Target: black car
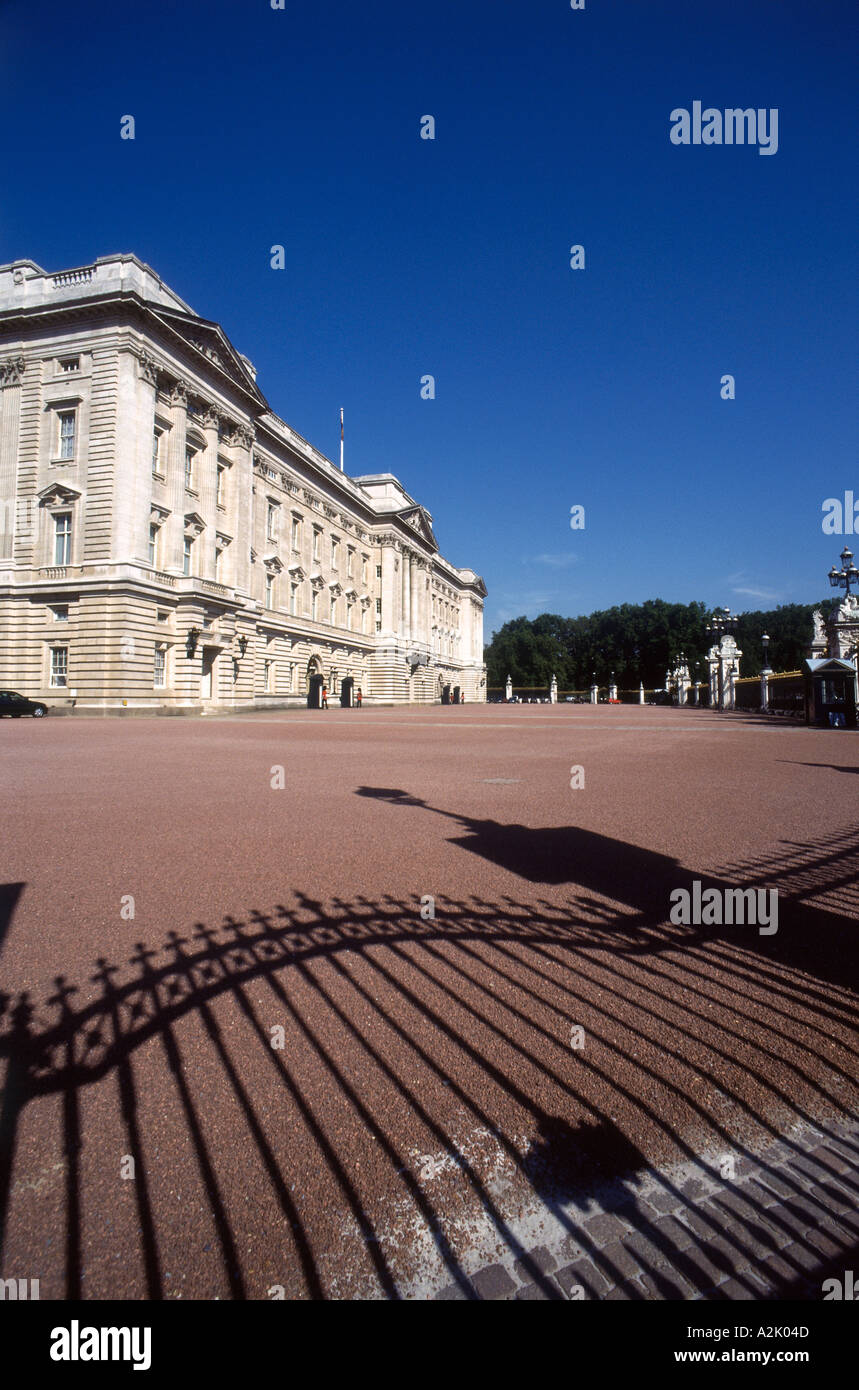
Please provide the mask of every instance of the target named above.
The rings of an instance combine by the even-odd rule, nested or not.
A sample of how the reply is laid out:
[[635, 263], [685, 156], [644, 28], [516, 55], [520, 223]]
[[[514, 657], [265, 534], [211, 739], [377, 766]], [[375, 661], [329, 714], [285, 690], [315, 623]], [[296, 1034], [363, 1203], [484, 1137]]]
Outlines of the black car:
[[5, 690], [0, 692], [0, 716], [20, 717], [30, 715], [34, 717], [43, 717], [49, 712], [46, 705], [40, 702], [31, 700], [17, 692]]

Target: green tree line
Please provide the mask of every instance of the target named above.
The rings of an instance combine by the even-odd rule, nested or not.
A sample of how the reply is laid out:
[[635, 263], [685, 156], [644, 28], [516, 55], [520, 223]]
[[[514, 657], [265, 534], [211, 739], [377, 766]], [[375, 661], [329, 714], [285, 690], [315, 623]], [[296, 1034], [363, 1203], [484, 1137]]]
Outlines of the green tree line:
[[[515, 686], [548, 686], [554, 672], [561, 689], [587, 690], [594, 674], [599, 685], [608, 685], [612, 671], [620, 689], [655, 688], [663, 687], [666, 672], [684, 652], [694, 680], [697, 661], [699, 680], [706, 680], [706, 654], [712, 643], [705, 631], [711, 611], [699, 600], [686, 605], [655, 599], [637, 605], [625, 604], [574, 619], [546, 613], [532, 620], [522, 616], [505, 623], [484, 649], [489, 687], [503, 687], [509, 674]], [[819, 604], [792, 604], [740, 614], [734, 635], [743, 654], [740, 663], [741, 675], [758, 676], [763, 665], [762, 634], [769, 633], [769, 664], [775, 671], [798, 669], [807, 654], [813, 631], [812, 614], [816, 607], [827, 611], [829, 600]]]

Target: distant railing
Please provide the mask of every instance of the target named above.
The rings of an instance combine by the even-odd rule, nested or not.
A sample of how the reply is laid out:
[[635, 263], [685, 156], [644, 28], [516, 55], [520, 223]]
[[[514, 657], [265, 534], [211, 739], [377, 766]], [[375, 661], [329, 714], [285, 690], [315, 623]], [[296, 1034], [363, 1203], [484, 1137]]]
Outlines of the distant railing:
[[798, 671], [773, 674], [768, 680], [768, 708], [775, 712], [800, 714], [805, 709], [805, 687], [803, 673]]

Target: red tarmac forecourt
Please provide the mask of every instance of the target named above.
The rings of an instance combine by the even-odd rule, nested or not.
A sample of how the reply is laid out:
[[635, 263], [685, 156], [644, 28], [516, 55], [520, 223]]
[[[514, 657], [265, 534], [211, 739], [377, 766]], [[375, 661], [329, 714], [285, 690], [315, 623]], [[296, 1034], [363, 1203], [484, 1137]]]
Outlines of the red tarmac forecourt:
[[[567, 1139], [585, 1181], [731, 1144], [753, 1149], [796, 1118], [840, 1113], [856, 1105], [855, 1002], [859, 742], [845, 734], [696, 709], [471, 707], [306, 711], [202, 720], [54, 718], [0, 723], [5, 796], [0, 933], [0, 1040], [12, 1158], [0, 1175], [0, 1207], [7, 1215], [1, 1274], [39, 1273], [42, 1298], [263, 1297], [276, 1284], [290, 1297], [358, 1297], [421, 1285], [429, 1226], [455, 1259], [466, 1252], [473, 1219], [494, 1202], [508, 1221], [527, 1208], [534, 1156]], [[692, 884], [779, 889], [779, 931], [670, 925], [669, 893]], [[585, 1028], [585, 1050], [569, 1046], [573, 1026]], [[572, 767], [584, 768], [584, 788], [571, 789]], [[120, 1176], [131, 1155], [136, 1181]]]

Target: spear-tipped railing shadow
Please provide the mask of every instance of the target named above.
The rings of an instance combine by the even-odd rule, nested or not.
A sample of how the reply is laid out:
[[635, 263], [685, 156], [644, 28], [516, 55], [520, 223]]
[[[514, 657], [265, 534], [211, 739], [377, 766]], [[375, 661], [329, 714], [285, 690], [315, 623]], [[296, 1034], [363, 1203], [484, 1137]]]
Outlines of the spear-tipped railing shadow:
[[[506, 1203], [463, 1138], [462, 1124], [490, 1137], [520, 1198], [534, 1193], [608, 1281], [641, 1296], [613, 1255], [589, 1237], [585, 1219], [596, 1201], [617, 1205], [654, 1252], [647, 1266], [657, 1297], [678, 1297], [677, 1285], [659, 1257], [704, 1293], [733, 1258], [723, 1249], [721, 1222], [704, 1214], [687, 1245], [658, 1230], [638, 1197], [636, 1176], [656, 1150], [698, 1163], [719, 1150], [756, 1163], [757, 1142], [783, 1134], [790, 1120], [815, 1125], [820, 1112], [850, 1115], [855, 1096], [854, 995], [831, 975], [830, 944], [819, 935], [797, 965], [791, 940], [762, 947], [754, 936], [675, 927], [665, 923], [665, 887], [687, 881], [673, 860], [575, 830], [563, 833], [564, 858], [550, 882], [570, 882], [570, 902], [436, 898], [436, 917], [422, 920], [418, 903], [394, 898], [323, 902], [301, 893], [271, 909], [169, 935], [158, 951], [140, 942], [124, 966], [99, 957], [87, 982], [58, 977], [44, 1002], [0, 996], [0, 1062], [5, 1067], [0, 1129], [0, 1250], [14, 1196], [17, 1136], [25, 1111], [59, 1097], [64, 1161], [63, 1292], [73, 1298], [85, 1294], [82, 1148], [93, 1141], [82, 1118], [85, 1089], [114, 1086], [128, 1151], [135, 1161], [136, 1249], [126, 1252], [150, 1298], [164, 1298], [163, 1214], [148, 1177], [136, 1059], [160, 1051], [173, 1089], [165, 1100], [184, 1135], [213, 1225], [224, 1291], [233, 1299], [253, 1296], [237, 1227], [246, 1219], [227, 1195], [230, 1155], [213, 1142], [205, 1111], [212, 1094], [227, 1095], [266, 1180], [268, 1196], [253, 1218], [261, 1231], [276, 1219], [290, 1229], [294, 1259], [288, 1285], [294, 1296], [331, 1297], [314, 1240], [247, 1072], [249, 1059], [272, 1074], [301, 1123], [304, 1140], [361, 1237], [378, 1294], [396, 1299], [405, 1287], [400, 1252], [389, 1238], [385, 1189], [396, 1186], [414, 1221], [430, 1234], [449, 1279], [471, 1297], [468, 1248], [439, 1187], [416, 1170], [410, 1142], [416, 1130], [451, 1159], [471, 1205], [547, 1295], [558, 1292], [524, 1244]], [[762, 1246], [780, 1252], [789, 1226], [745, 1187], [730, 1186], [733, 1248], [740, 1257]], [[521, 863], [540, 832], [454, 817], [466, 832], [463, 847], [506, 863]], [[372, 1201], [353, 1176], [348, 1141], [332, 1131], [325, 1108], [332, 1098], [373, 1141], [382, 1196]], [[288, 1056], [273, 1049], [260, 1012], [259, 984], [326, 1080], [328, 1101], [309, 1091]], [[807, 867], [819, 890], [841, 869], [823, 844], [809, 847]], [[192, 1084], [186, 1061], [190, 1035], [205, 1059], [206, 1083]], [[225, 1003], [245, 1029], [241, 1049], [222, 1024]], [[588, 1045], [574, 1053], [569, 1044], [570, 1023], [586, 1024]], [[816, 1202], [801, 1179], [777, 1175], [797, 1199]], [[421, 800], [384, 789], [381, 794], [421, 813]], [[433, 1099], [441, 1085], [458, 1108], [459, 1120]], [[818, 913], [816, 924], [846, 926], [834, 913]], [[746, 868], [765, 878], [773, 865], [763, 860]], [[798, 1281], [808, 1263], [784, 1258]], [[833, 1170], [842, 1191], [859, 1184]], [[529, 861], [534, 879], [551, 857]], [[857, 1223], [848, 1213], [842, 1222], [859, 1237]], [[739, 1275], [753, 1298], [755, 1279]], [[611, 888], [621, 908], [604, 900]]]

